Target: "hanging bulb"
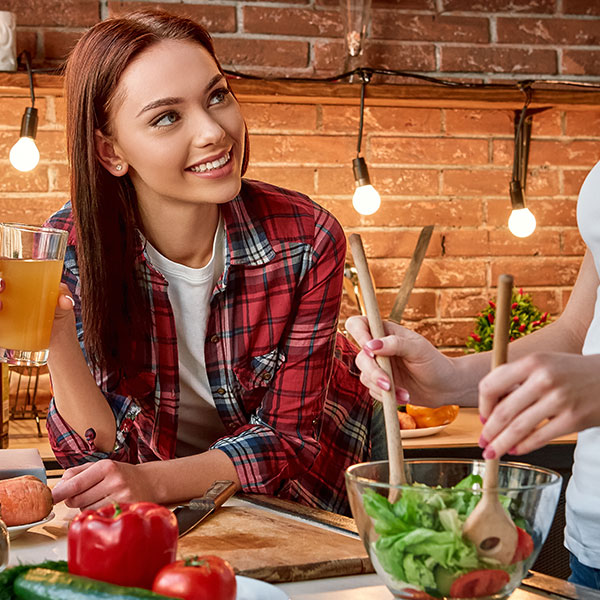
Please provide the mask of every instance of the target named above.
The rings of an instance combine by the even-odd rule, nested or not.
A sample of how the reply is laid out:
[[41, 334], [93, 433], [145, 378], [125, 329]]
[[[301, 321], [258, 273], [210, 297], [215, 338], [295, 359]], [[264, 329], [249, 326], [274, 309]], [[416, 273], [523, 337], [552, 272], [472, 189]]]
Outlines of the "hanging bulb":
[[381, 199], [379, 194], [371, 184], [366, 163], [363, 157], [358, 157], [353, 160], [353, 169], [356, 187], [353, 197], [353, 207], [360, 215], [370, 215], [375, 213], [379, 208], [381, 204]]
[[508, 227], [512, 234], [522, 238], [530, 236], [534, 231], [536, 227], [536, 219], [529, 209], [525, 208], [513, 209], [508, 221]]
[[20, 171], [26, 172], [31, 170], [36, 167], [39, 161], [40, 155], [39, 151], [35, 143], [35, 137], [37, 130], [37, 109], [32, 107], [28, 107], [25, 112], [22, 119], [20, 137], [11, 149], [9, 155], [9, 159], [12, 165]]
[[536, 219], [529, 209], [525, 208], [525, 196], [522, 184], [517, 179], [510, 182], [510, 192], [512, 211], [508, 221], [508, 227], [512, 234], [522, 238], [527, 237], [533, 233], [536, 227]]

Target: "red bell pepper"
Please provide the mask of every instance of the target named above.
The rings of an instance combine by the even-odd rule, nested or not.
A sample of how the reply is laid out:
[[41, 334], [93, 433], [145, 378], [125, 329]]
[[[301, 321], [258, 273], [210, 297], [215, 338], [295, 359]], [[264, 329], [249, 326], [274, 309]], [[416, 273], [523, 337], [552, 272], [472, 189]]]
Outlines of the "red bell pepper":
[[165, 507], [149, 502], [135, 502], [137, 503], [108, 504], [97, 510], [84, 510], [72, 520], [68, 532], [68, 568], [71, 573], [124, 586], [139, 587], [151, 589], [155, 575], [165, 565], [175, 561], [177, 548], [178, 528], [176, 519], [172, 512]]

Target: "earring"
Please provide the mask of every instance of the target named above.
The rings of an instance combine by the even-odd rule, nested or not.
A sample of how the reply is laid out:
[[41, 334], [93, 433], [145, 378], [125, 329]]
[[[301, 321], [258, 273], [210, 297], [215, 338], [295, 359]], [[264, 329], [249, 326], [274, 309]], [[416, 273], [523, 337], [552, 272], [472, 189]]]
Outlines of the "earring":
[[124, 168], [123, 167], [121, 164], [117, 164], [115, 167], [115, 170], [120, 171]]

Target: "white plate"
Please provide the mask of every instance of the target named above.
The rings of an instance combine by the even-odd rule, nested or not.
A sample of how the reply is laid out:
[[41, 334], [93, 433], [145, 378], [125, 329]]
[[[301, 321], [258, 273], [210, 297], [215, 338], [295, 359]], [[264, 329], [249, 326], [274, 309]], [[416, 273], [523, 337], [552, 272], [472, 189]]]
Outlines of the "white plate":
[[407, 429], [401, 430], [401, 438], [411, 438], [424, 437], [436, 434], [440, 432], [446, 428], [450, 423], [447, 424], [433, 427], [411, 429]]
[[10, 540], [14, 540], [23, 533], [31, 528], [35, 526], [41, 525], [48, 522], [54, 518], [54, 512], [51, 512], [46, 518], [39, 521], [27, 524], [20, 525], [7, 527], [9, 534]]
[[238, 575], [236, 576], [237, 586], [237, 591], [236, 600], [289, 600], [289, 598], [283, 591], [268, 583], [258, 580]]

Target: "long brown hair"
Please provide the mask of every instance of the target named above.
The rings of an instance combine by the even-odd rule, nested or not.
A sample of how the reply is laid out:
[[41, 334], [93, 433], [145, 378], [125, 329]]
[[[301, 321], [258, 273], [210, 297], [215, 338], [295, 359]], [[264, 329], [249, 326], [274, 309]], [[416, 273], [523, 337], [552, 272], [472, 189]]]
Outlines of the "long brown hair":
[[[138, 267], [137, 258], [140, 248], [138, 231], [141, 227], [135, 190], [128, 176], [115, 177], [104, 168], [97, 158], [94, 137], [96, 129], [110, 136], [109, 112], [119, 81], [126, 67], [144, 50], [165, 39], [197, 42], [206, 49], [222, 73], [209, 33], [195, 21], [158, 10], [143, 10], [100, 22], [85, 33], [79, 40], [68, 59], [65, 79], [67, 103], [67, 149], [71, 172], [71, 195], [78, 247], [77, 253], [81, 284], [81, 298], [85, 348], [89, 359], [95, 367], [119, 370], [132, 375], [139, 369], [144, 358], [136, 354], [149, 336], [152, 321], [147, 290]], [[242, 173], [247, 165], [248, 144], [247, 132]]]

